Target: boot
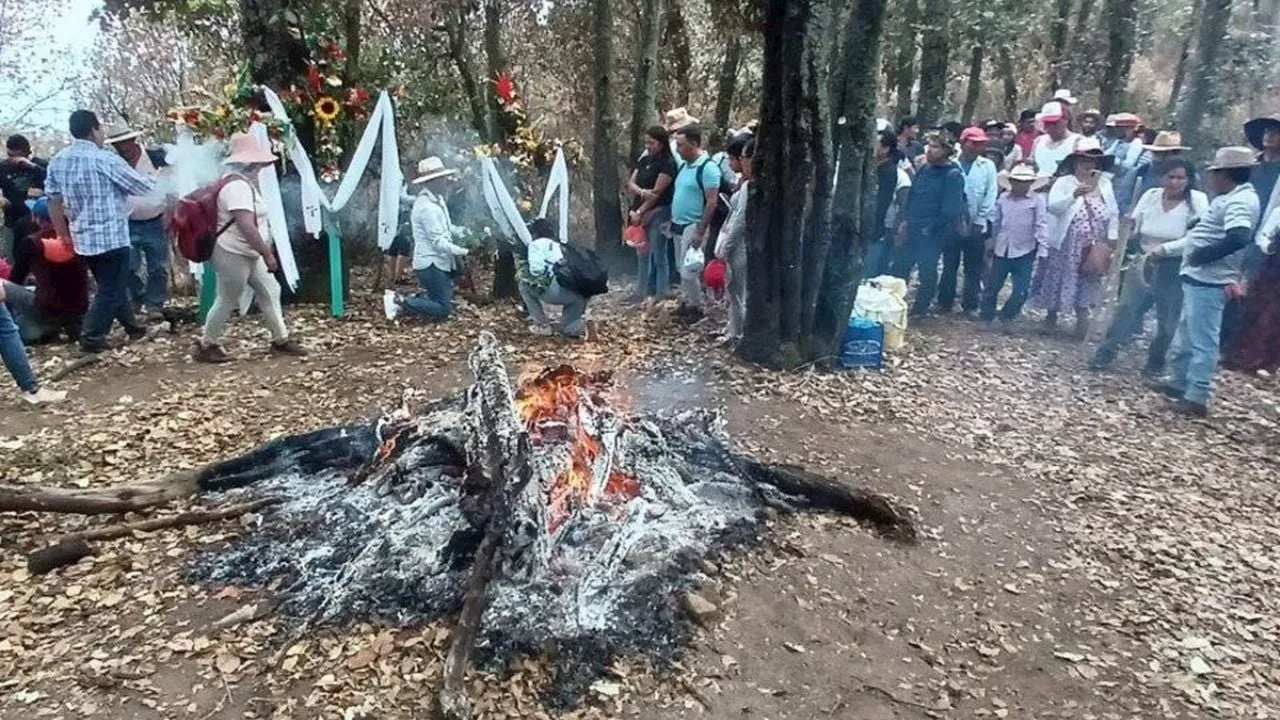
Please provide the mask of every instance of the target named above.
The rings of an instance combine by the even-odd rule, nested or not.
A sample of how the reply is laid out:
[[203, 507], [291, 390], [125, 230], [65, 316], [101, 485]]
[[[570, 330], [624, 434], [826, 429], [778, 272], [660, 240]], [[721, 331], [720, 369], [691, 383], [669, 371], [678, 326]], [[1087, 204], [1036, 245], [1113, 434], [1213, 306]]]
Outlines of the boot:
[[1088, 338], [1090, 327], [1090, 314], [1088, 309], [1082, 308], [1076, 309], [1076, 325], [1072, 336], [1075, 341], [1083, 342]]
[[1057, 333], [1058, 317], [1058, 311], [1052, 310], [1047, 312], [1041, 331], [1041, 335], [1053, 335]]

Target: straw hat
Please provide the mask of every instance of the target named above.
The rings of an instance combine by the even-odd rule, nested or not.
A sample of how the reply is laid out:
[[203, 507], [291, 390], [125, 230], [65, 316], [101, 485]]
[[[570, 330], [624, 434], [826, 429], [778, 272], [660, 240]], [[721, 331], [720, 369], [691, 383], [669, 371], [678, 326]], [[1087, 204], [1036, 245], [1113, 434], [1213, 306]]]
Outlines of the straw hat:
[[1073, 95], [1069, 89], [1057, 89], [1050, 100], [1063, 103], [1070, 105], [1074, 105], [1078, 102], [1078, 98]]
[[417, 168], [417, 176], [412, 180], [410, 184], [419, 184], [427, 182], [434, 179], [456, 175], [458, 171], [454, 169], [447, 168], [439, 157], [431, 156], [419, 161]]
[[111, 145], [129, 140], [137, 139], [143, 135], [143, 132], [139, 130], [134, 130], [125, 125], [111, 125], [107, 127], [105, 144]]
[[1212, 162], [1207, 169], [1211, 170], [1219, 170], [1243, 168], [1250, 168], [1256, 165], [1255, 151], [1251, 148], [1240, 146], [1230, 146], [1218, 149]]
[[673, 132], [698, 123], [698, 119], [691, 116], [685, 107], [678, 107], [667, 112], [664, 116], [663, 125], [668, 132]]
[[1038, 190], [1048, 183], [1049, 178], [1039, 176], [1033, 166], [1027, 163], [1019, 163], [1009, 170], [998, 173], [997, 178], [999, 187], [1006, 191], [1010, 189], [1013, 181], [1030, 183], [1032, 191]]
[[1244, 133], [1250, 145], [1259, 150], [1263, 150], [1263, 145], [1262, 140], [1265, 133], [1268, 129], [1280, 130], [1280, 115], [1271, 115], [1252, 119], [1245, 123], [1244, 128]]
[[1088, 158], [1094, 161], [1098, 170], [1105, 172], [1110, 170], [1114, 164], [1116, 157], [1105, 154], [1098, 139], [1091, 137], [1082, 137], [1077, 142], [1074, 150], [1060, 164], [1060, 169], [1067, 173], [1073, 172], [1075, 160], [1079, 158]]
[[276, 162], [278, 158], [268, 149], [261, 146], [257, 139], [247, 133], [240, 132], [232, 135], [229, 144], [229, 155], [222, 163], [226, 165], [237, 164], [270, 164]]
[[1190, 150], [1191, 148], [1182, 144], [1182, 137], [1179, 131], [1170, 130], [1168, 131], [1160, 131], [1156, 136], [1152, 144], [1142, 146], [1147, 150], [1158, 153], [1165, 152], [1177, 152]]

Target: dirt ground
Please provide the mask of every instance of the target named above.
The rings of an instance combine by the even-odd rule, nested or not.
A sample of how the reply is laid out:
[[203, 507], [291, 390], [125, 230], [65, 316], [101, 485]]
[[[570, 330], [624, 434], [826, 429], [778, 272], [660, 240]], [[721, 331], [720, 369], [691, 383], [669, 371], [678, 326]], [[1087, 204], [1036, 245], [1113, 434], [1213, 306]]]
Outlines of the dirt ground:
[[[504, 337], [513, 369], [562, 361], [615, 369], [641, 410], [708, 404], [723, 408], [733, 438], [758, 455], [798, 462], [899, 499], [914, 509], [922, 540], [915, 546], [896, 546], [848, 520], [818, 514], [775, 519], [757, 549], [721, 559], [703, 592], [721, 607], [722, 620], [699, 633], [679, 669], [661, 678], [623, 660], [572, 714], [540, 709], [530, 694], [546, 674], [532, 662], [476, 686], [482, 717], [793, 718], [1267, 718], [1280, 716], [1275, 509], [1279, 393], [1274, 378], [1225, 377], [1212, 422], [1184, 421], [1141, 386], [1132, 357], [1110, 375], [1089, 374], [1082, 347], [1036, 336], [1028, 323], [1011, 336], [982, 332], [959, 318], [927, 321], [881, 373], [775, 373], [744, 367], [709, 341], [707, 327], [691, 332], [610, 304], [594, 310], [599, 340], [577, 344], [530, 338], [507, 307], [464, 308], [458, 321], [442, 326], [387, 325], [369, 297], [340, 322], [305, 309], [288, 317], [316, 354], [304, 361], [266, 358], [260, 328], [250, 320], [234, 329], [236, 364], [211, 370], [185, 360], [192, 331], [128, 348], [70, 379], [71, 403], [39, 414], [9, 401], [0, 417], [0, 464], [7, 480], [90, 486], [135, 480], [242, 452], [275, 435], [320, 427], [398, 405], [406, 391], [433, 398], [465, 383], [465, 354], [481, 328]], [[436, 682], [445, 627], [395, 629], [370, 626], [297, 632], [287, 619], [270, 617], [219, 632], [211, 621], [266, 595], [260, 588], [193, 588], [182, 579], [183, 557], [242, 530], [238, 523], [148, 534], [105, 544], [97, 557], [47, 577], [28, 577], [23, 554], [54, 535], [104, 521], [23, 515], [0, 522], [0, 717], [232, 718], [236, 717], [419, 718]], [[40, 348], [35, 357], [45, 373], [63, 363], [66, 351]]]

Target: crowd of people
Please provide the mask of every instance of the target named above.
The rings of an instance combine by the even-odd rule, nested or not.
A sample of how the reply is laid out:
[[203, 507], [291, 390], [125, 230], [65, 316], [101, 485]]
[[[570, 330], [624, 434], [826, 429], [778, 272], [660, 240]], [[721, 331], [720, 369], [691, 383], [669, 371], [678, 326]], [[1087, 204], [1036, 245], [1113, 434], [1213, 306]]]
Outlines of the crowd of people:
[[[1106, 371], [1141, 330], [1145, 318], [1154, 308], [1157, 328], [1143, 368], [1154, 389], [1173, 398], [1180, 413], [1205, 417], [1219, 365], [1252, 373], [1280, 368], [1280, 202], [1280, 116], [1253, 118], [1242, 129], [1249, 146], [1220, 147], [1202, 173], [1197, 171], [1177, 129], [1148, 129], [1137, 114], [1076, 111], [1077, 98], [1061, 89], [1038, 110], [1023, 111], [1016, 124], [994, 121], [971, 127], [946, 122], [923, 132], [915, 118], [879, 122], [876, 240], [868, 249], [864, 264], [866, 277], [888, 272], [908, 280], [914, 271], [919, 280], [910, 315], [948, 314], [958, 306], [966, 318], [1007, 327], [1017, 320], [1027, 302], [1044, 311], [1044, 333], [1057, 334], [1064, 316], [1075, 316], [1070, 335], [1080, 341], [1089, 337], [1117, 251], [1122, 270], [1116, 308], [1090, 366]], [[1006, 283], [1013, 285], [1002, 306], [996, 309]]]
[[[1154, 308], [1157, 326], [1143, 371], [1187, 413], [1204, 417], [1220, 362], [1243, 371], [1275, 370], [1280, 363], [1280, 202], [1280, 116], [1253, 119], [1243, 127], [1249, 146], [1222, 147], [1202, 173], [1191, 163], [1178, 131], [1149, 129], [1135, 113], [1076, 112], [1077, 98], [1061, 89], [1038, 110], [1024, 110], [1014, 124], [994, 120], [968, 127], [948, 122], [924, 130], [914, 118], [878, 122], [875, 237], [865, 249], [863, 276], [919, 277], [910, 315], [961, 313], [968, 319], [1009, 328], [1028, 303], [1044, 311], [1044, 332], [1056, 335], [1065, 318], [1073, 318], [1071, 337], [1088, 338], [1117, 252], [1124, 263], [1119, 299], [1091, 367], [1107, 370], [1141, 330], [1145, 318]], [[108, 334], [117, 321], [131, 340], [147, 335], [146, 321], [162, 318], [169, 299], [170, 242], [164, 221], [176, 200], [165, 181], [165, 154], [143, 145], [141, 132], [104, 127], [92, 112], [78, 111], [69, 118], [72, 143], [47, 162], [33, 156], [25, 138], [10, 137], [0, 176], [5, 221], [0, 310], [0, 346], [6, 366], [30, 403], [57, 402], [64, 395], [39, 386], [23, 345], [67, 338], [89, 354], [111, 349]], [[740, 341], [746, 316], [748, 199], [756, 142], [754, 124], [712, 140], [685, 108], [676, 108], [643, 134], [643, 148], [626, 183], [629, 204], [624, 240], [638, 255], [634, 302], [650, 309], [675, 294], [677, 319], [693, 325], [703, 319], [706, 297], [723, 296], [727, 309], [722, 343]], [[220, 363], [232, 360], [224, 345], [226, 323], [251, 290], [275, 353], [298, 356], [307, 352], [289, 333], [281, 306], [278, 264], [257, 172], [278, 159], [244, 133], [232, 136], [216, 192], [216, 237], [209, 260], [216, 277], [216, 295], [192, 354], [198, 362]], [[417, 281], [417, 292], [385, 292], [386, 316], [442, 321], [453, 315], [455, 278], [470, 249], [451, 216], [449, 197], [457, 172], [435, 156], [422, 159], [402, 198], [409, 207], [403, 232], [387, 251], [393, 284], [407, 261]], [[600, 290], [581, 268], [583, 256], [542, 217], [529, 224], [528, 249], [516, 254], [518, 286], [534, 335], [584, 336], [587, 304]], [[553, 331], [547, 305], [562, 308]]]

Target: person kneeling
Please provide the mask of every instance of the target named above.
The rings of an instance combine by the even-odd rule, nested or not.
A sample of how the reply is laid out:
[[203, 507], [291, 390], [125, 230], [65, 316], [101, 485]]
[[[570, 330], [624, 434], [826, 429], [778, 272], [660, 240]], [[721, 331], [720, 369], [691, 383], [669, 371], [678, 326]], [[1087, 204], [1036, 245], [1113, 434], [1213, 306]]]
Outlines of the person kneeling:
[[530, 223], [530, 230], [534, 238], [528, 248], [526, 261], [520, 269], [519, 289], [531, 319], [530, 330], [533, 334], [546, 336], [552, 333], [544, 308], [544, 303], [562, 306], [560, 330], [565, 336], [577, 338], [583, 336], [585, 329], [584, 317], [587, 301], [582, 295], [561, 286], [554, 272], [556, 265], [563, 262], [563, 251], [549, 222], [541, 218]]
[[413, 205], [411, 213], [411, 225], [413, 240], [412, 267], [422, 289], [420, 293], [413, 295], [399, 295], [388, 289], [384, 295], [384, 309], [388, 318], [393, 320], [402, 313], [434, 321], [443, 321], [453, 313], [453, 272], [459, 260], [470, 252], [452, 241], [456, 232], [461, 232], [452, 224], [445, 198], [448, 184], [458, 171], [446, 168], [438, 157], [429, 157], [418, 163], [418, 176], [410, 184], [423, 186]]

